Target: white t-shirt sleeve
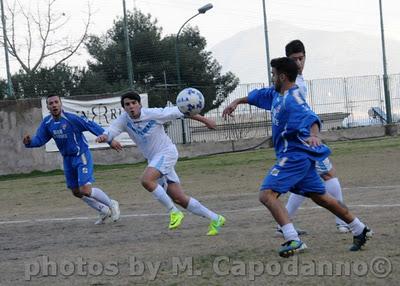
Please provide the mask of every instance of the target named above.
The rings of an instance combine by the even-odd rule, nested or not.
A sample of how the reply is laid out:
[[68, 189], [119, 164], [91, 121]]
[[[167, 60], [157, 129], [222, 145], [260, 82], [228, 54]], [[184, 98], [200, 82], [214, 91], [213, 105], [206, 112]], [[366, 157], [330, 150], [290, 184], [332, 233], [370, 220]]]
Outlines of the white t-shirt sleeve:
[[296, 79], [296, 84], [299, 88], [303, 96], [306, 101], [308, 100], [308, 92], [307, 85], [302, 75], [298, 75]]
[[125, 131], [125, 127], [127, 123], [126, 121], [127, 119], [126, 113], [124, 113], [119, 116], [112, 122], [108, 128], [106, 128], [103, 134], [107, 135], [108, 137], [108, 141], [110, 142], [116, 137], [120, 134]]
[[150, 108], [146, 110], [147, 116], [151, 119], [155, 120], [160, 123], [162, 124], [176, 119], [183, 118], [184, 114], [179, 111], [178, 107], [174, 106], [175, 107], [155, 108]]

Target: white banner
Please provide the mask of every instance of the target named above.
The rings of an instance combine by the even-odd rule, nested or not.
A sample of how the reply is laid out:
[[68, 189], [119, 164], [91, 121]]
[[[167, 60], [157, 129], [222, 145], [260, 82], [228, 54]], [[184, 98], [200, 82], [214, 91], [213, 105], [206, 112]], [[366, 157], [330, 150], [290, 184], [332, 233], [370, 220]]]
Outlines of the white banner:
[[[120, 101], [120, 97], [114, 97], [110, 98], [106, 98], [87, 101], [66, 99], [68, 98], [62, 98], [62, 105], [64, 111], [76, 114], [80, 116], [83, 116], [97, 123], [104, 128], [107, 128], [113, 120], [123, 112], [125, 112], [121, 106]], [[100, 144], [95, 142], [96, 136], [89, 132], [85, 131], [84, 134], [88, 141], [90, 148], [102, 148], [109, 147], [109, 145], [105, 143]], [[121, 133], [116, 139], [124, 146], [135, 145], [128, 135], [127, 133]], [[50, 152], [59, 151], [53, 139], [51, 139], [46, 145], [46, 151]], [[42, 119], [49, 114], [46, 102], [46, 98], [42, 98], [41, 102], [42, 108]], [[148, 98], [147, 94], [140, 94], [141, 98], [142, 107], [148, 107]]]

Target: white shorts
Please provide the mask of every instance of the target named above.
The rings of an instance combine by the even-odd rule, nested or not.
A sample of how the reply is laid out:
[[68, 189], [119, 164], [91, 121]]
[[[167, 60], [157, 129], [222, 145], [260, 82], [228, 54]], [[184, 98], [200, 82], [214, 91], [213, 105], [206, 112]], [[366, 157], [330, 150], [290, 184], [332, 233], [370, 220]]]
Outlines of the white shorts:
[[158, 170], [163, 176], [166, 179], [167, 183], [180, 183], [179, 177], [178, 176], [174, 168], [176, 163], [177, 163], [178, 157], [178, 156], [177, 152], [168, 151], [163, 153], [158, 154], [148, 161], [148, 167], [152, 167]]
[[316, 164], [316, 170], [319, 175], [324, 175], [328, 173], [333, 167], [331, 162], [330, 161], [328, 157], [322, 161], [317, 161]]

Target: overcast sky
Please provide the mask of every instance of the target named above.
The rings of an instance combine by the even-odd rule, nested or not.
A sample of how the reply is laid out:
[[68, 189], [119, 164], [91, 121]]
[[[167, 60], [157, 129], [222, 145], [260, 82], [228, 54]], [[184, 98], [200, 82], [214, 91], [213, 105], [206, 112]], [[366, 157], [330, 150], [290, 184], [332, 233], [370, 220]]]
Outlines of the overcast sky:
[[[216, 44], [240, 31], [263, 25], [262, 0], [249, 0], [245, 1], [229, 0], [126, 0], [127, 9], [131, 10], [135, 7], [145, 13], [150, 13], [153, 17], [158, 19], [158, 24], [163, 28], [164, 34], [176, 33], [182, 24], [190, 17], [196, 13], [198, 8], [208, 3], [212, 3], [214, 8], [190, 21], [190, 25], [199, 27], [201, 35], [206, 38], [209, 50]], [[334, 31], [342, 31], [347, 30], [375, 34], [380, 34], [379, 17], [379, 0], [302, 0], [266, 0], [268, 21], [284, 21], [290, 24], [306, 28]], [[112, 27], [113, 20], [122, 15], [123, 10], [122, 0], [91, 0], [90, 4], [93, 11], [92, 24], [90, 28], [90, 33], [100, 35]], [[62, 12], [69, 18], [68, 26], [63, 32], [71, 37], [76, 36], [83, 28], [83, 22], [87, 9], [87, 0], [57, 0], [56, 10]], [[384, 17], [385, 31], [386, 36], [400, 41], [400, 0], [382, 0]], [[49, 0], [19, 0], [20, 4], [27, 9], [36, 10], [38, 3], [44, 4]], [[5, 78], [4, 52], [0, 50], [0, 77]], [[82, 56], [73, 58], [71, 63], [84, 65], [86, 56], [85, 52], [81, 50]], [[16, 60], [10, 59], [14, 72], [16, 68]], [[6, 3], [12, 3], [16, 0], [2, 0]], [[264, 45], [264, 39], [260, 39], [260, 45]], [[21, 32], [22, 37], [25, 32]], [[20, 25], [24, 25], [21, 21]]]

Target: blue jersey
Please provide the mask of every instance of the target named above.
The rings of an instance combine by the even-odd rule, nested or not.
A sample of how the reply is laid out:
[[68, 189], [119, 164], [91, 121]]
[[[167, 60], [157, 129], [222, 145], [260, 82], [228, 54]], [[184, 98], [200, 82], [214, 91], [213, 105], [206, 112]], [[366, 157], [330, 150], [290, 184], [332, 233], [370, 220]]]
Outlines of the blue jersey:
[[309, 158], [317, 161], [325, 159], [330, 153], [330, 149], [325, 145], [313, 147], [308, 144], [305, 140], [310, 137], [310, 128], [315, 123], [321, 125], [319, 118], [310, 108], [307, 104], [301, 91], [296, 85], [281, 95], [277, 92], [274, 87], [260, 89], [251, 91], [248, 96], [248, 103], [267, 110], [271, 110], [272, 124], [272, 134], [274, 146], [277, 158], [281, 158], [291, 154], [304, 154]]
[[42, 121], [30, 143], [25, 146], [30, 148], [43, 146], [47, 142], [52, 138], [53, 138], [62, 156], [79, 156], [85, 153], [89, 149], [87, 141], [83, 133], [85, 131], [89, 131], [97, 136], [101, 135], [104, 131], [104, 129], [94, 122], [78, 116], [74, 114], [62, 111], [60, 119], [56, 120], [50, 115], [46, 116]]

